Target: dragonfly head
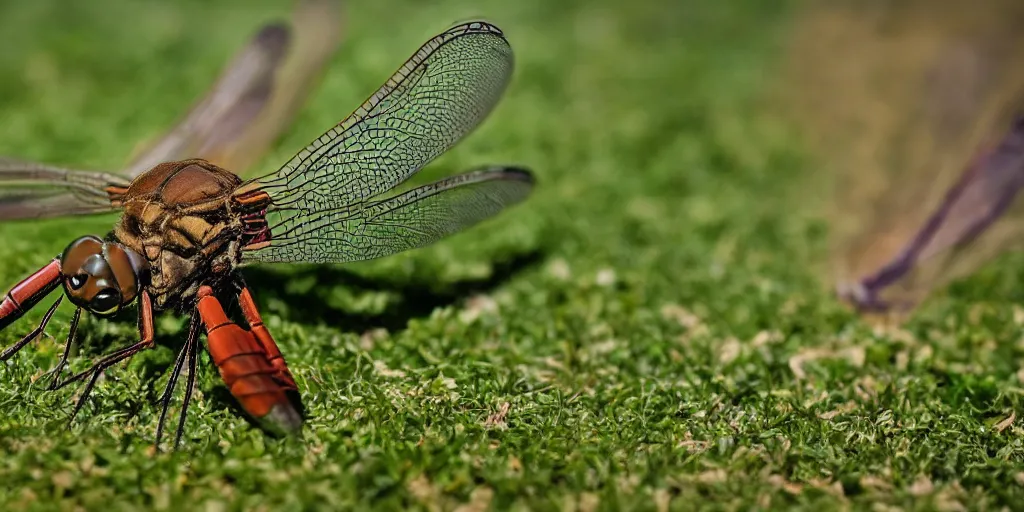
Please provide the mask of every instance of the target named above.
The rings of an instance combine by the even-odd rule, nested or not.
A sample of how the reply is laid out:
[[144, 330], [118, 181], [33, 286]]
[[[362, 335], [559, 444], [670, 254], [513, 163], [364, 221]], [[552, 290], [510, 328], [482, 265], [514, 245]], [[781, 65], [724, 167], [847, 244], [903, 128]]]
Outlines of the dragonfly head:
[[94, 236], [84, 236], [73, 241], [64, 251], [61, 257], [61, 268], [64, 291], [73, 303], [99, 316], [113, 316], [136, 298], [143, 280], [148, 273], [148, 265], [141, 255], [119, 243], [106, 241]]

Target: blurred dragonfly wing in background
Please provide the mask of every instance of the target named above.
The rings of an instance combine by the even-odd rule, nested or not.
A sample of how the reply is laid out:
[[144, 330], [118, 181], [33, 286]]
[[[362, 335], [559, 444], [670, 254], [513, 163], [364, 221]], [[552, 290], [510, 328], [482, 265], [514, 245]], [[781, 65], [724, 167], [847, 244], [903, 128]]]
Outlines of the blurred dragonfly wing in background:
[[0, 220], [53, 217], [71, 214], [100, 213], [112, 210], [110, 199], [95, 192], [111, 187], [111, 193], [126, 187], [131, 179], [163, 162], [200, 157], [240, 175], [263, 156], [294, 118], [337, 49], [342, 37], [342, 0], [297, 0], [291, 24], [271, 23], [261, 29], [227, 66], [210, 91], [174, 126], [154, 142], [145, 145], [120, 174], [63, 168], [43, 163], [0, 157]]
[[134, 177], [160, 163], [188, 158], [202, 158], [241, 175], [260, 158], [291, 122], [303, 105], [341, 41], [342, 17], [341, 0], [297, 0], [290, 29], [285, 23], [269, 24], [262, 28], [225, 69], [211, 90], [173, 128], [137, 155], [127, 167], [127, 173]]
[[906, 313], [938, 287], [978, 269], [983, 264], [1014, 246], [1024, 233], [1024, 221], [1016, 198], [1024, 180], [1024, 121], [1019, 121], [1024, 91], [1024, 3], [1007, 0], [987, 0], [969, 3], [953, 0], [819, 1], [808, 5], [796, 21], [783, 76], [785, 104], [815, 152], [824, 180], [836, 190], [827, 212], [831, 230], [832, 270], [839, 295], [863, 312]]

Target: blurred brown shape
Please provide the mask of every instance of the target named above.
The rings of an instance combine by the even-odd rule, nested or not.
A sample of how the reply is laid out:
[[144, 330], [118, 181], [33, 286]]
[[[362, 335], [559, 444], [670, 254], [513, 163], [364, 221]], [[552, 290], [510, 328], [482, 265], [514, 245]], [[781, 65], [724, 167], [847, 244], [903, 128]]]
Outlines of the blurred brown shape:
[[1024, 179], [1024, 124], [1015, 124], [1024, 96], [1024, 2], [1009, 0], [956, 1], [952, 0], [834, 1], [809, 2], [793, 24], [781, 79], [783, 104], [814, 150], [822, 172], [813, 186], [833, 186], [835, 191], [827, 210], [832, 239], [832, 271], [840, 294], [863, 312], [907, 313], [934, 289], [971, 272], [1015, 244], [1024, 234], [1024, 219], [1015, 200]]
[[211, 90], [169, 131], [133, 158], [126, 171], [129, 176], [135, 176], [160, 163], [185, 158], [204, 158], [239, 175], [261, 158], [270, 146], [290, 124], [312, 90], [340, 43], [342, 27], [342, 0], [297, 0], [290, 27], [283, 23], [273, 23], [262, 28], [225, 69]]
[[0, 157], [0, 221], [102, 212], [111, 210], [109, 197], [94, 192], [111, 183], [126, 184], [135, 177], [162, 162], [201, 157], [241, 175], [261, 158], [292, 121], [303, 105], [340, 43], [342, 28], [342, 0], [297, 0], [291, 25], [272, 22], [261, 29], [227, 66], [210, 91], [172, 128], [137, 154], [121, 173], [94, 172], [63, 168], [43, 163]]

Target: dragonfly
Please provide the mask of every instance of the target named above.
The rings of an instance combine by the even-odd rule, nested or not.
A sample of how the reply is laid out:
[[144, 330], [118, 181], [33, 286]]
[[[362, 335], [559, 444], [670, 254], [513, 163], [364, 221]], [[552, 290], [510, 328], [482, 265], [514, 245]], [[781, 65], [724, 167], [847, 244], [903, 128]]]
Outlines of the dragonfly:
[[1011, 0], [985, 0], [981, 9], [953, 1], [910, 0], [896, 3], [831, 2], [807, 8], [796, 25], [788, 70], [783, 79], [790, 93], [788, 105], [824, 161], [836, 191], [826, 214], [831, 222], [837, 295], [865, 316], [900, 321], [940, 286], [972, 273], [1002, 253], [1019, 247], [1023, 223], [1018, 196], [1024, 184], [1024, 76], [1018, 65], [1024, 45], [1018, 22], [1024, 14], [1024, 6]]
[[[116, 315], [134, 302], [138, 305], [139, 340], [99, 359], [86, 370], [53, 384], [53, 389], [84, 380], [85, 388], [74, 410], [75, 416], [103, 371], [154, 345], [154, 313], [168, 310], [191, 316], [186, 342], [177, 356], [161, 401], [162, 409], [156, 436], [157, 448], [179, 372], [188, 367], [186, 387], [174, 447], [179, 445], [195, 378], [200, 335], [206, 333], [206, 348], [222, 379], [243, 410], [269, 432], [285, 435], [300, 431], [303, 419], [296, 381], [261, 316], [241, 270], [248, 265], [276, 263], [336, 264], [383, 257], [429, 244], [478, 223], [527, 198], [535, 183], [530, 170], [513, 165], [490, 165], [402, 191], [399, 186], [470, 133], [491, 112], [508, 85], [513, 71], [513, 52], [501, 28], [482, 20], [457, 24], [428, 40], [354, 112], [301, 150], [276, 171], [247, 180], [205, 159], [195, 158], [158, 163], [134, 177], [6, 162], [0, 172], [2, 182], [34, 185], [45, 194], [61, 191], [57, 210], [38, 207], [38, 197], [15, 193], [4, 200], [1, 218], [6, 220], [44, 215], [120, 211], [112, 231], [102, 237], [87, 235], [72, 241], [60, 255], [15, 286], [0, 304], [0, 328], [5, 328], [58, 287], [64, 292], [46, 313], [38, 327], [0, 355], [5, 360], [40, 334], [64, 295], [77, 307], [59, 369], [66, 362], [68, 347], [83, 310], [100, 318]], [[236, 323], [225, 313], [225, 303], [237, 303], [245, 322]]]

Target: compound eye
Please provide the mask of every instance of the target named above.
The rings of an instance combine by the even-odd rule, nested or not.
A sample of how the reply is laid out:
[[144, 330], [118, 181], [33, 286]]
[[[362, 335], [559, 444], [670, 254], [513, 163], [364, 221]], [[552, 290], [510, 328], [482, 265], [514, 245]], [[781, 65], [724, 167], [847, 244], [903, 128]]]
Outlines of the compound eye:
[[94, 312], [101, 315], [110, 314], [116, 311], [120, 305], [121, 301], [120, 293], [115, 288], [105, 288], [96, 294], [90, 302], [90, 309]]
[[82, 288], [86, 283], [88, 279], [88, 274], [80, 274], [73, 276], [69, 279], [69, 283], [70, 287], [74, 290], [78, 290]]
[[68, 273], [81, 273], [80, 271], [89, 258], [95, 255], [101, 255], [103, 243], [102, 240], [94, 236], [85, 236], [77, 239], [67, 246], [61, 256], [61, 266], [64, 271]]

